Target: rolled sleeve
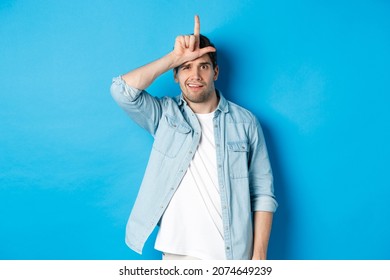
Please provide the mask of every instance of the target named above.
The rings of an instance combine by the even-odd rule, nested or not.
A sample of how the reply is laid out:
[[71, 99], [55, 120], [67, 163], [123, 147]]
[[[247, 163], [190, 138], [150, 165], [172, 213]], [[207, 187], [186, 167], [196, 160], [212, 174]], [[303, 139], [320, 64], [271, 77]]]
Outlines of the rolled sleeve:
[[123, 77], [119, 76], [114, 78], [113, 77], [111, 88], [111, 93], [114, 99], [119, 101], [123, 98], [125, 97], [128, 101], [133, 101], [137, 99], [140, 94], [141, 94], [142, 90], [128, 86], [122, 78]]
[[278, 205], [278, 204], [273, 196], [259, 196], [253, 199], [252, 200], [252, 210], [253, 212], [257, 211], [274, 212], [272, 213], [276, 212]]

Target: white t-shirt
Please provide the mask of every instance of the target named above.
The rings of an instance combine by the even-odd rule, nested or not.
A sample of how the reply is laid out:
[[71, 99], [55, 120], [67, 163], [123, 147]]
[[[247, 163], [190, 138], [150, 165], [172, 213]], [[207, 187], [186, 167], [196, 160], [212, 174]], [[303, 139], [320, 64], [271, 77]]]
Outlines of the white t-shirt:
[[181, 182], [177, 190], [173, 196], [161, 220], [160, 227], [155, 244], [155, 248], [160, 251], [175, 254], [192, 256], [202, 259], [219, 260], [226, 259], [224, 247], [224, 243], [220, 196], [219, 189], [213, 123], [214, 112], [209, 114], [196, 114], [200, 123], [202, 131], [200, 142], [188, 169]]

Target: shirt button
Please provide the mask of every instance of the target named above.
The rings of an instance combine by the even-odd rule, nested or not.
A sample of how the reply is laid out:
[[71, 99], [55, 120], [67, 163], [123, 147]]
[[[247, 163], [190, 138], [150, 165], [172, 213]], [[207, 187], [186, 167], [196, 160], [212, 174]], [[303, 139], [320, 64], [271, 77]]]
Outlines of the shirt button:
[[228, 247], [226, 247], [227, 250], [231, 250], [230, 249], [229, 245]]

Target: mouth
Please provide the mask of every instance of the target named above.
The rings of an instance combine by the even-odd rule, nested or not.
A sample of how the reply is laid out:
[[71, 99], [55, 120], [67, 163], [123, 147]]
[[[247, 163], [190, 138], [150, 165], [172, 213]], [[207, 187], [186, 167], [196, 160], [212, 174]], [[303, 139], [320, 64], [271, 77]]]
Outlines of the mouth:
[[204, 85], [199, 83], [187, 83], [187, 87], [193, 90], [198, 90], [204, 87]]

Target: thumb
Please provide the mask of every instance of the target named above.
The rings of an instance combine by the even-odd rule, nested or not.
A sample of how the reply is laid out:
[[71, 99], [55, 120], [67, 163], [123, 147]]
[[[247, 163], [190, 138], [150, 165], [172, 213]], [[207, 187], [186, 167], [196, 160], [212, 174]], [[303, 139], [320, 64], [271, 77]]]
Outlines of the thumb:
[[206, 47], [199, 49], [199, 56], [203, 56], [204, 54], [212, 52], [216, 52], [216, 49], [213, 47], [210, 46]]

